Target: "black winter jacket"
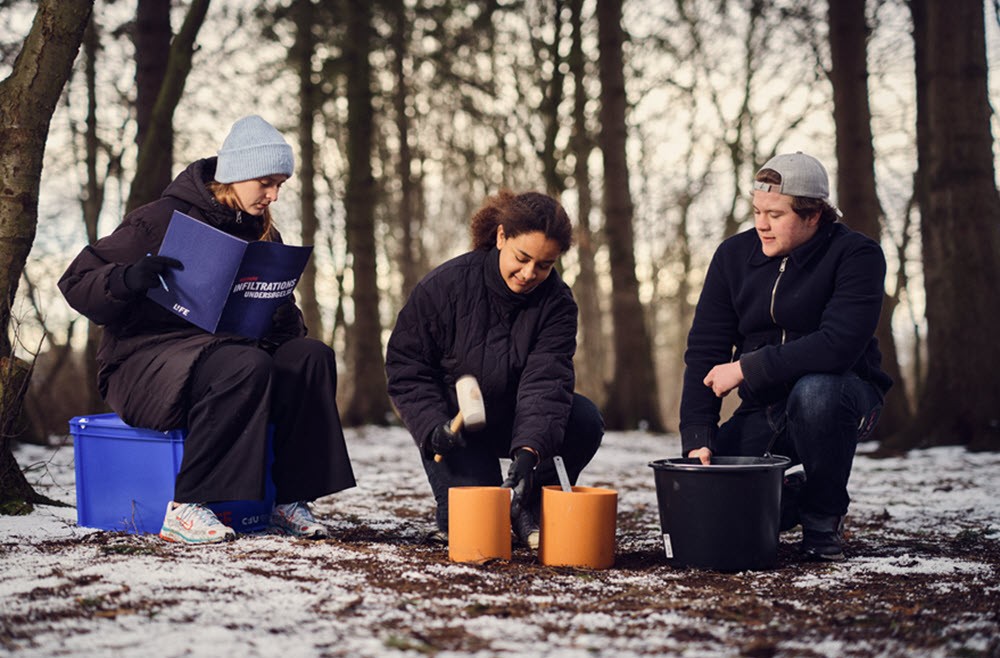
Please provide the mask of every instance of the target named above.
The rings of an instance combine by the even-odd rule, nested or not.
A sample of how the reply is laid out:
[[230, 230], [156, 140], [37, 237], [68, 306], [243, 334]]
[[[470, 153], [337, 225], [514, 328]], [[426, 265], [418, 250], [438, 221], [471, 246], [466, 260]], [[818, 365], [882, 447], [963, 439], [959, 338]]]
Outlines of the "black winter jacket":
[[542, 459], [559, 453], [572, 402], [575, 379], [572, 361], [576, 346], [577, 308], [570, 291], [554, 270], [538, 288], [527, 294], [515, 294], [504, 284], [499, 271], [499, 250], [469, 252], [437, 267], [416, 286], [398, 317], [388, 344], [386, 365], [389, 394], [397, 410], [424, 455], [427, 440], [434, 429], [450, 420], [459, 411], [453, 385], [460, 376], [470, 374], [478, 378], [485, 405], [488, 433], [511, 432], [511, 452], [525, 446], [536, 450]]
[[876, 242], [838, 223], [821, 226], [814, 237], [782, 258], [765, 256], [755, 230], [751, 229], [724, 241], [717, 250], [709, 268], [688, 339], [680, 422], [683, 453], [705, 446], [712, 448], [722, 403], [702, 381], [713, 366], [739, 359], [745, 380], [739, 387], [742, 409], [760, 408], [784, 399], [800, 376], [815, 373], [855, 373], [885, 394], [893, 382], [881, 369], [881, 355], [874, 334], [880, 316], [886, 268], [883, 252]]
[[[216, 158], [195, 161], [167, 187], [161, 198], [129, 213], [113, 233], [84, 248], [57, 283], [71, 307], [105, 328], [97, 356], [99, 368], [99, 390], [111, 408], [129, 424], [159, 430], [167, 430], [186, 426], [186, 392], [193, 366], [208, 348], [224, 343], [255, 344], [252, 340], [229, 334], [209, 334], [147, 299], [145, 293], [132, 292], [124, 284], [124, 270], [148, 253], [157, 254], [174, 209], [250, 242], [261, 235], [263, 218], [235, 211], [219, 203], [205, 185], [214, 178]], [[300, 335], [306, 335], [299, 312]]]

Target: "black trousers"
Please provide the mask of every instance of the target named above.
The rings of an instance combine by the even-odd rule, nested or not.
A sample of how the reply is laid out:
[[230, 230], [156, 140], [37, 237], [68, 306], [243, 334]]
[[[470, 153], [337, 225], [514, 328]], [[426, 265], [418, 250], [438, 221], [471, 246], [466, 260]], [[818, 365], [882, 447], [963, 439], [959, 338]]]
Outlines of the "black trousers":
[[174, 499], [178, 502], [216, 502], [230, 500], [258, 500], [264, 497], [267, 427], [274, 424], [272, 475], [278, 503], [309, 501], [356, 485], [335, 400], [337, 378], [334, 352], [322, 342], [307, 338], [295, 338], [278, 347], [273, 354], [249, 345], [222, 345], [198, 361], [191, 380], [188, 430], [182, 463], [176, 479]]
[[[439, 462], [425, 458], [421, 459], [437, 504], [436, 521], [439, 529], [446, 532], [448, 528], [448, 488], [458, 486], [499, 486], [503, 480], [499, 459], [509, 457], [512, 438], [508, 428], [491, 433], [488, 429], [466, 435], [467, 445], [448, 454]], [[561, 452], [570, 481], [575, 485], [580, 474], [596, 453], [603, 439], [604, 423], [599, 411], [591, 400], [575, 393]], [[560, 483], [551, 457], [540, 462], [535, 472], [536, 488]]]

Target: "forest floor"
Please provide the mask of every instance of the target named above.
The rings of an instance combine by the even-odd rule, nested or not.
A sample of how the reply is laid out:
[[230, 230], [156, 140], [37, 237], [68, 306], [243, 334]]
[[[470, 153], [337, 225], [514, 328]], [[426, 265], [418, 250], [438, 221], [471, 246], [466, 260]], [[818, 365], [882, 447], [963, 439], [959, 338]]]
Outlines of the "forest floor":
[[[677, 436], [610, 432], [598, 456], [581, 478], [581, 485], [611, 487], [619, 491], [615, 566], [604, 571], [542, 566], [534, 552], [516, 547], [511, 560], [474, 565], [449, 562], [447, 547], [429, 542], [433, 504], [409, 436], [399, 428], [365, 428], [349, 431], [348, 442], [360, 486], [317, 502], [316, 513], [332, 527], [332, 538], [310, 542], [269, 534], [243, 535], [228, 544], [196, 548], [166, 543], [155, 537], [80, 528], [73, 508], [40, 507], [26, 517], [0, 517], [0, 656], [436, 656], [440, 657], [533, 656], [568, 658], [599, 656], [1000, 656], [1000, 454], [971, 454], [959, 448], [934, 448], [883, 460], [869, 456], [874, 445], [861, 445], [851, 480], [853, 503], [847, 524], [846, 563], [822, 564], [803, 561], [796, 552], [797, 530], [782, 534], [775, 569], [729, 573], [671, 567], [664, 559], [651, 460], [678, 455]], [[72, 504], [75, 499], [72, 446], [21, 446], [15, 454], [41, 492]]]

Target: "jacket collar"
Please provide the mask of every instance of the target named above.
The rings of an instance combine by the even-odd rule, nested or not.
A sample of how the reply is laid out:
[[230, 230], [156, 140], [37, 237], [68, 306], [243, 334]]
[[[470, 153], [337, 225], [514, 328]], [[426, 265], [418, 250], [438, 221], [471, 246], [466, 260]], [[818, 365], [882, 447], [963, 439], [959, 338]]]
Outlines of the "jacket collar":
[[[814, 236], [805, 243], [791, 251], [788, 255], [791, 261], [798, 266], [803, 266], [817, 254], [820, 253], [836, 232], [843, 230], [840, 223], [833, 223], [820, 227]], [[751, 252], [747, 262], [753, 266], [760, 266], [772, 262], [782, 260], [783, 256], [770, 257], [765, 255], [760, 246], [760, 242], [755, 233], [756, 242], [755, 247]]]
[[207, 186], [214, 178], [218, 158], [212, 157], [194, 161], [168, 185], [162, 196], [174, 197], [186, 202], [199, 209], [208, 223], [226, 232], [253, 240], [261, 234], [263, 217], [239, 212], [222, 204], [216, 199]]

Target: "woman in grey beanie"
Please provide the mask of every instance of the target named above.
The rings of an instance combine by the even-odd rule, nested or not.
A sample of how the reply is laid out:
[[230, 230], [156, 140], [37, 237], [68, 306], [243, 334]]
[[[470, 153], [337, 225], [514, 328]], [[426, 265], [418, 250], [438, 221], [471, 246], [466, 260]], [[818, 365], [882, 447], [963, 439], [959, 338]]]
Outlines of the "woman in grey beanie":
[[336, 366], [333, 351], [321, 341], [309, 338], [293, 296], [275, 312], [270, 333], [259, 340], [228, 333], [209, 334], [146, 298], [147, 290], [159, 285], [168, 268], [184, 268], [180, 260], [156, 255], [175, 209], [245, 241], [282, 241], [269, 210], [284, 182], [292, 175], [295, 166], [291, 148], [274, 127], [256, 114], [236, 121], [216, 156], [192, 162], [166, 189], [161, 198], [130, 213], [113, 233], [84, 248], [60, 279], [59, 287], [72, 307], [105, 329], [98, 355], [100, 392], [110, 407], [129, 425], [165, 431], [183, 427], [188, 429], [172, 502], [168, 503], [161, 534], [164, 539], [192, 544], [213, 543], [233, 538], [236, 532], [219, 520], [206, 503], [264, 498], [269, 424], [273, 426], [271, 475], [277, 492], [271, 525], [294, 536], [324, 537], [328, 530], [313, 517], [308, 502], [355, 485], [336, 403]]

